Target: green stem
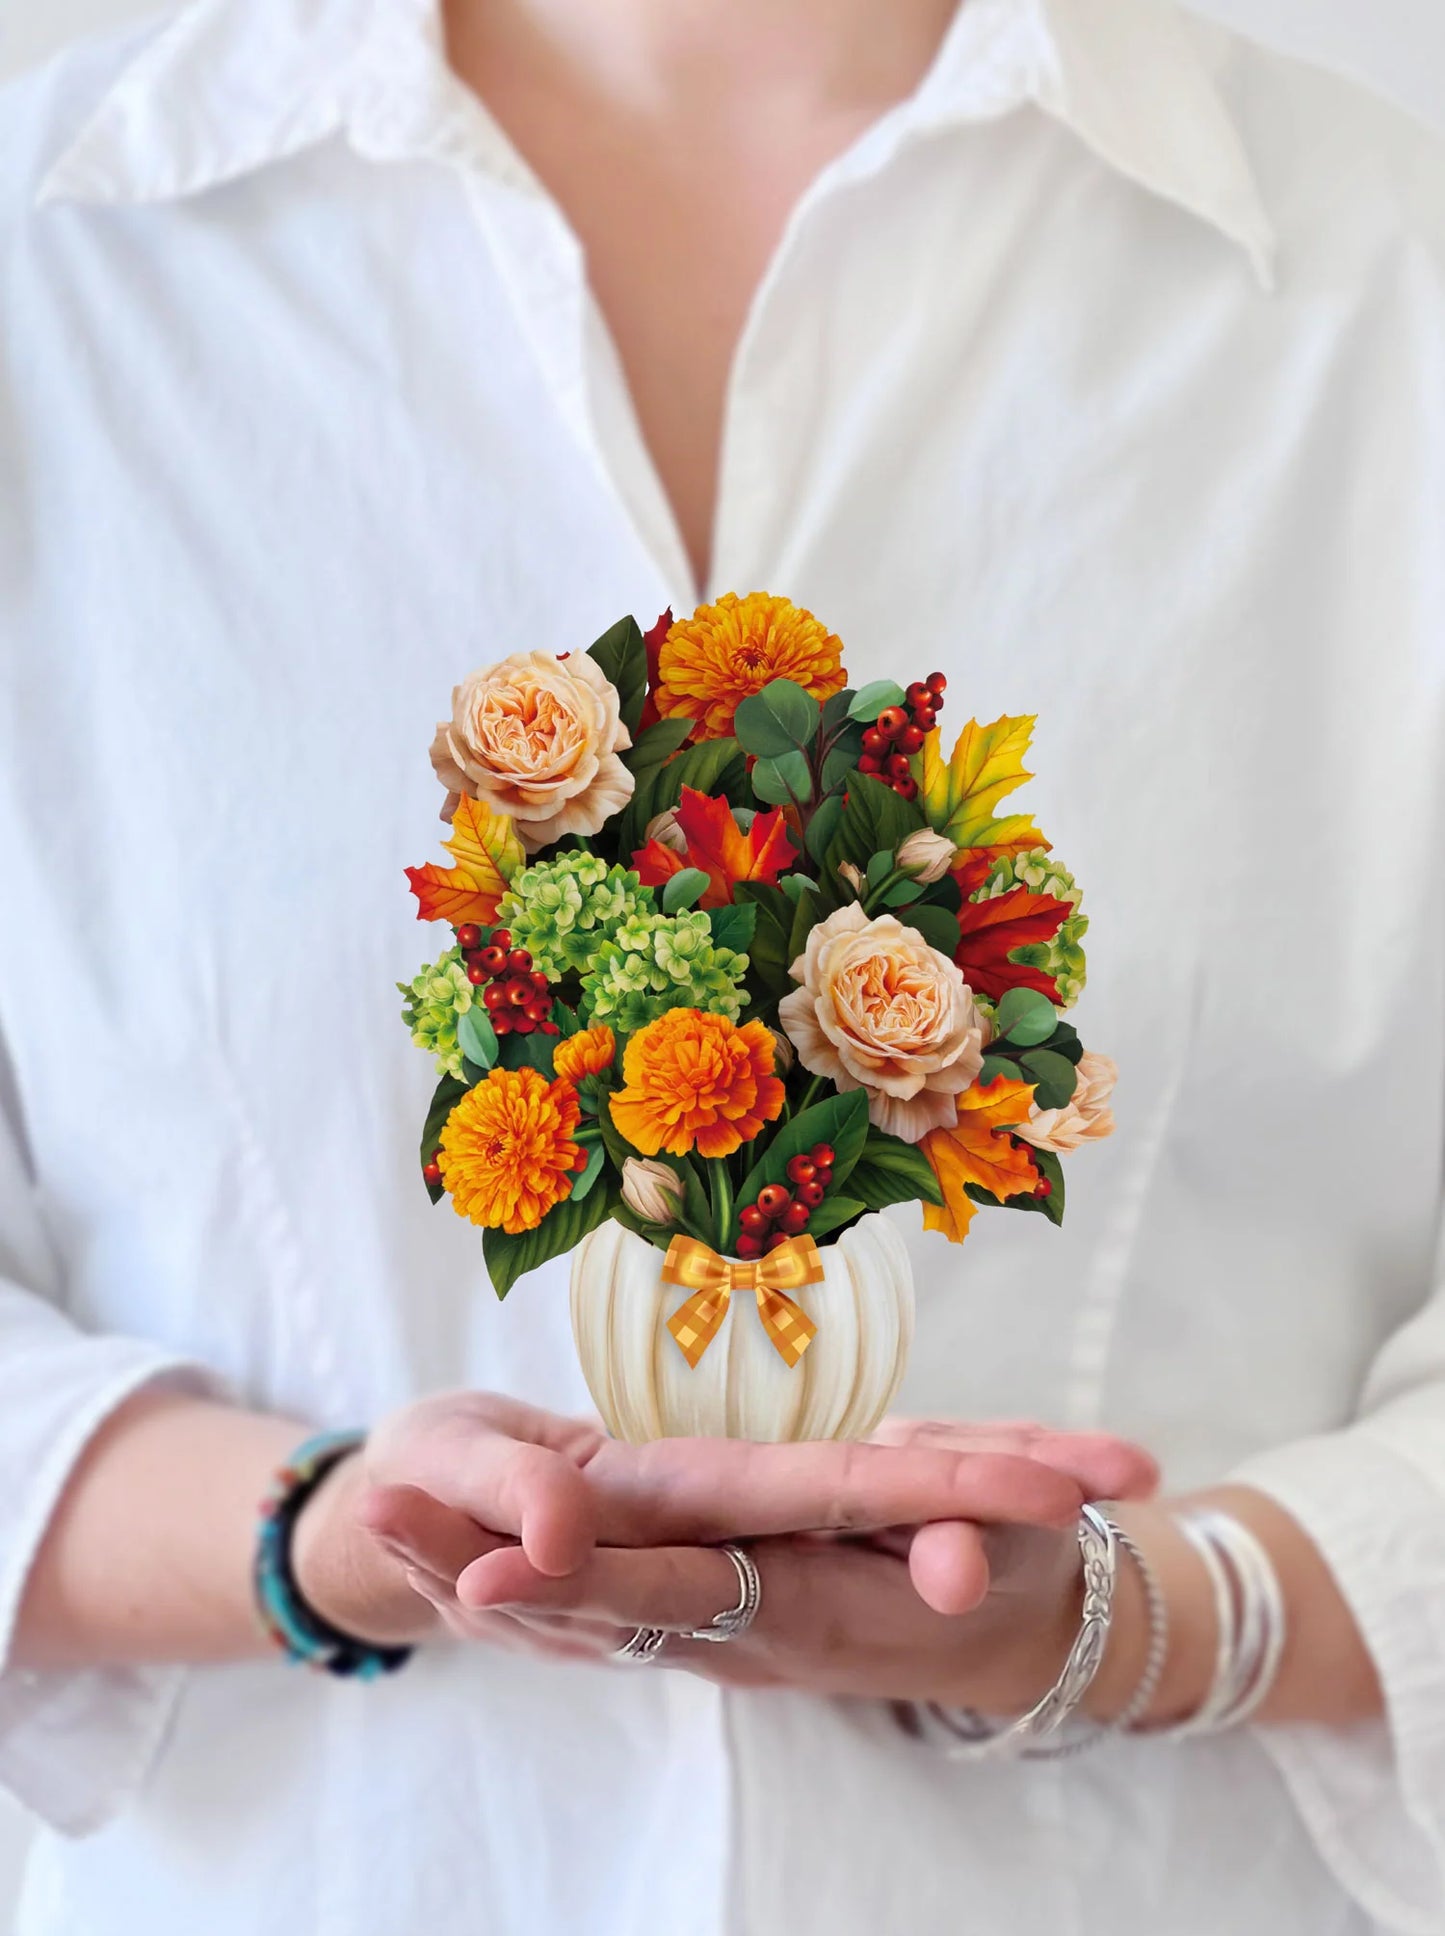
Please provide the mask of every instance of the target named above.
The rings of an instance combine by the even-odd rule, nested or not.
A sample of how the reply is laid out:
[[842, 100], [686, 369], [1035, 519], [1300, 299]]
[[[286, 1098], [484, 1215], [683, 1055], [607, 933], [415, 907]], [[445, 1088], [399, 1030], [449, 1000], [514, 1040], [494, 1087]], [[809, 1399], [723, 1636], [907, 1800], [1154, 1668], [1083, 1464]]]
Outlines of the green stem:
[[720, 1253], [726, 1255], [731, 1251], [731, 1229], [734, 1199], [732, 1185], [725, 1158], [706, 1159], [715, 1231], [715, 1242]]
[[795, 1115], [800, 1115], [816, 1101], [817, 1093], [823, 1086], [823, 1077], [814, 1075], [799, 1100], [795, 1109]]

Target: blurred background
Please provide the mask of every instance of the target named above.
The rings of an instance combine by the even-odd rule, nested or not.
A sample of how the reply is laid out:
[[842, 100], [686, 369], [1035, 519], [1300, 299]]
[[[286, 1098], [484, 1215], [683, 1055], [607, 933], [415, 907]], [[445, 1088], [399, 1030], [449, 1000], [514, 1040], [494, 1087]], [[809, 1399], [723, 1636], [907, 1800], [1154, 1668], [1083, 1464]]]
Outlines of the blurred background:
[[[1196, 9], [1295, 55], [1348, 72], [1445, 129], [1445, 4], [1440, 0], [1206, 0], [1198, 0]], [[159, 15], [151, 0], [0, 0], [0, 85], [58, 52], [72, 39]], [[10, 1929], [16, 1879], [23, 1854], [26, 1827], [0, 1796], [0, 1936]]]

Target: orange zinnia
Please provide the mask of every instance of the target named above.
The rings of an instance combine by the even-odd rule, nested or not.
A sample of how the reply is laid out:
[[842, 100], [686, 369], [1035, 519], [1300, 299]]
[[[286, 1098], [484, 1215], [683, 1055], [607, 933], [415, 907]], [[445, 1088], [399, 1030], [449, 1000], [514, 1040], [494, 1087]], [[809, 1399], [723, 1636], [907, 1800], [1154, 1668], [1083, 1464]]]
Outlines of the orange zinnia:
[[678, 1008], [649, 1024], [631, 1038], [624, 1054], [625, 1087], [611, 1099], [612, 1118], [619, 1132], [644, 1155], [698, 1153], [705, 1157], [729, 1156], [782, 1112], [785, 1085], [774, 1073], [774, 1038], [757, 1020], [738, 1026], [723, 1015]]
[[756, 591], [743, 598], [728, 592], [716, 604], [701, 606], [690, 618], [674, 622], [660, 648], [657, 705], [661, 718], [686, 716], [699, 721], [698, 737], [729, 737], [738, 703], [777, 678], [789, 678], [821, 701], [841, 690], [846, 682], [841, 663], [842, 642], [809, 612], [780, 597]]
[[554, 1052], [554, 1066], [557, 1075], [575, 1083], [589, 1076], [601, 1074], [612, 1066], [616, 1050], [615, 1038], [611, 1028], [604, 1024], [594, 1026], [557, 1043]]
[[584, 1158], [580, 1146], [571, 1139], [581, 1115], [576, 1090], [568, 1080], [549, 1081], [534, 1067], [513, 1070], [495, 1069], [456, 1104], [442, 1133], [437, 1159], [456, 1212], [478, 1225], [516, 1235], [534, 1229], [558, 1202], [570, 1195], [575, 1172]]

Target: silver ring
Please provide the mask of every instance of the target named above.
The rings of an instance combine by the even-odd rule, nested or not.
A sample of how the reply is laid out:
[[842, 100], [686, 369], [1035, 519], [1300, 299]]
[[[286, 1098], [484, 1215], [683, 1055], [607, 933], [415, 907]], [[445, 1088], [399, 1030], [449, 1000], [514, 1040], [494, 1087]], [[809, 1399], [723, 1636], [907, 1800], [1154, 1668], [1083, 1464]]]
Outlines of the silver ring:
[[761, 1605], [762, 1587], [760, 1572], [750, 1553], [737, 1544], [726, 1544], [720, 1549], [731, 1561], [738, 1577], [739, 1587], [739, 1600], [737, 1605], [718, 1614], [707, 1625], [685, 1632], [685, 1639], [721, 1644], [735, 1640], [749, 1629], [757, 1617]]
[[614, 1657], [620, 1660], [638, 1664], [648, 1664], [654, 1662], [662, 1650], [668, 1637], [667, 1629], [642, 1626], [637, 1628], [627, 1641], [615, 1650]]

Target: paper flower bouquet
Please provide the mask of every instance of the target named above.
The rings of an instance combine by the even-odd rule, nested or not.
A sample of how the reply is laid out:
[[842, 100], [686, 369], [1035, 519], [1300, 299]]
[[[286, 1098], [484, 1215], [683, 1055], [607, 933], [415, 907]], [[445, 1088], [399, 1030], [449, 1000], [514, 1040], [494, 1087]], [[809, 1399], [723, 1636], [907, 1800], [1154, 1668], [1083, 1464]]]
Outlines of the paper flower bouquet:
[[451, 923], [452, 945], [402, 989], [406, 1023], [441, 1077], [420, 1140], [426, 1188], [483, 1229], [483, 1256], [499, 1297], [536, 1265], [571, 1252], [573, 1329], [591, 1393], [610, 1431], [633, 1440], [693, 1432], [772, 1439], [864, 1436], [893, 1399], [912, 1338], [913, 1294], [907, 1249], [883, 1209], [918, 1201], [927, 1227], [961, 1242], [978, 1205], [1064, 1216], [1063, 1154], [1109, 1132], [1113, 1070], [1062, 1017], [1084, 986], [1080, 893], [1030, 818], [995, 811], [1023, 781], [1031, 718], [967, 724], [944, 757], [942, 675], [848, 688], [839, 638], [788, 600], [754, 592], [643, 630], [629, 617], [577, 655], [519, 652], [464, 679], [430, 752], [447, 797], [449, 863], [407, 870], [422, 918]]

